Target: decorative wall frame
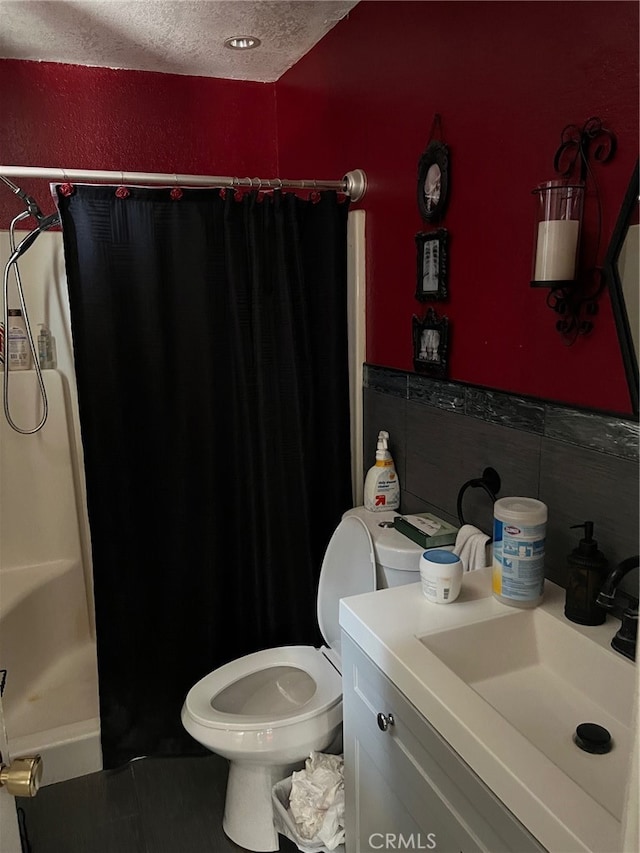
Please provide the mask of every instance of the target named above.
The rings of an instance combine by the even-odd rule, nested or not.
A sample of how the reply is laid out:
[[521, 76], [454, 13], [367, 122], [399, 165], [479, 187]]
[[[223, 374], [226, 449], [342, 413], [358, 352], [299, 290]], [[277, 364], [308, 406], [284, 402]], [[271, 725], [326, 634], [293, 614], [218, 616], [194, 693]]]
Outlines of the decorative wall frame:
[[640, 406], [639, 399], [639, 367], [640, 355], [638, 351], [639, 307], [638, 252], [640, 210], [639, 206], [640, 184], [639, 162], [637, 160], [619, 215], [604, 262], [604, 277], [607, 282], [629, 389], [633, 412], [638, 415]]
[[417, 280], [415, 298], [421, 302], [430, 301], [440, 301], [448, 299], [448, 232], [444, 229], [440, 229], [430, 232], [420, 232], [415, 237], [417, 252]]
[[442, 220], [447, 206], [449, 190], [449, 156], [448, 147], [440, 141], [431, 141], [420, 158], [418, 166], [417, 196], [418, 208], [423, 219], [430, 223], [437, 223]]
[[441, 378], [447, 376], [449, 339], [449, 322], [446, 316], [440, 317], [433, 308], [429, 308], [422, 320], [414, 315], [412, 319], [414, 367], [417, 372], [424, 373]]

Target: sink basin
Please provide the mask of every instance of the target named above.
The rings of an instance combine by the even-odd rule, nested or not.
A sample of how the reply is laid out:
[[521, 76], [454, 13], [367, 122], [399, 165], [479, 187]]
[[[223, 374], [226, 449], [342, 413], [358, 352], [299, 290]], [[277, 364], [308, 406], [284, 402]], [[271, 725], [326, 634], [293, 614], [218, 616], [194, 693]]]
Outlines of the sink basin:
[[[561, 853], [618, 853], [638, 846], [621, 844], [621, 832], [633, 833], [636, 795], [625, 791], [631, 767], [632, 742], [637, 736], [632, 720], [636, 698], [636, 667], [609, 647], [619, 623], [613, 618], [598, 626], [578, 626], [564, 618], [565, 590], [547, 580], [542, 605], [529, 611], [503, 605], [491, 595], [491, 567], [465, 574], [459, 599], [447, 607], [427, 602], [418, 583], [342, 599], [340, 626], [482, 781], [546, 850]], [[591, 722], [610, 731], [613, 747], [607, 754], [591, 754], [580, 749], [572, 739], [578, 725]]]
[[[588, 635], [589, 629], [582, 629], [537, 607], [492, 615], [485, 620], [419, 636], [420, 642], [497, 712], [496, 725], [507, 722], [619, 821], [622, 814], [631, 742], [631, 724], [634, 695], [634, 668], [630, 663], [609, 649], [598, 644]], [[578, 748], [572, 737], [580, 723], [595, 723], [607, 729], [612, 737], [612, 750], [606, 754], [590, 754]]]

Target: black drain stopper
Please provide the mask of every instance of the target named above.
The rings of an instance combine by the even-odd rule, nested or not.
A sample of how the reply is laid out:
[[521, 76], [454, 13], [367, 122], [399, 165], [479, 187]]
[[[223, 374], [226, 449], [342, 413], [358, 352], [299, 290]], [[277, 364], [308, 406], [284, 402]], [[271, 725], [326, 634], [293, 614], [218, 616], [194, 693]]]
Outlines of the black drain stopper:
[[577, 746], [581, 749], [589, 753], [596, 754], [604, 754], [609, 752], [612, 748], [612, 740], [609, 731], [603, 727], [594, 723], [583, 723], [578, 725], [573, 739]]

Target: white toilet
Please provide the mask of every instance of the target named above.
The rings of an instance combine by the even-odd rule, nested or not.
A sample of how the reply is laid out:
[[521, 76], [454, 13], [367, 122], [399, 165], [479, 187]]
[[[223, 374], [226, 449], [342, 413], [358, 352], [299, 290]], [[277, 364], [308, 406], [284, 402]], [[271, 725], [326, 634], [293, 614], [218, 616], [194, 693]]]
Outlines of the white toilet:
[[230, 760], [223, 828], [230, 840], [251, 851], [278, 851], [278, 836], [273, 824], [272, 785], [298, 768], [312, 750], [325, 751], [339, 737], [342, 720], [342, 695], [340, 652], [339, 599], [387, 586], [419, 581], [419, 559], [423, 550], [392, 527], [394, 512], [372, 513], [360, 507], [346, 512], [327, 546], [320, 574], [317, 609], [319, 627], [329, 647], [289, 646], [259, 651], [226, 664], [201, 679], [187, 694], [181, 716], [184, 727], [197, 742]]

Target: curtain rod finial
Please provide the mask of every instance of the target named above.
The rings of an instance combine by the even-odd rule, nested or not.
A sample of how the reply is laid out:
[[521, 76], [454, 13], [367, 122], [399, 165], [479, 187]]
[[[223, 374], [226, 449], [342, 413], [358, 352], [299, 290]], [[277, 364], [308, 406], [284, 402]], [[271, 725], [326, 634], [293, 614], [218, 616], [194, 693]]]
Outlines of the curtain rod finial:
[[345, 190], [352, 201], [356, 202], [362, 199], [365, 194], [367, 187], [367, 177], [365, 172], [359, 168], [346, 173], [343, 179], [345, 183]]

